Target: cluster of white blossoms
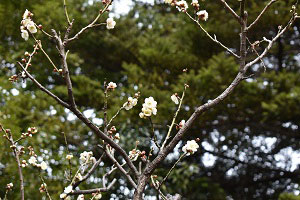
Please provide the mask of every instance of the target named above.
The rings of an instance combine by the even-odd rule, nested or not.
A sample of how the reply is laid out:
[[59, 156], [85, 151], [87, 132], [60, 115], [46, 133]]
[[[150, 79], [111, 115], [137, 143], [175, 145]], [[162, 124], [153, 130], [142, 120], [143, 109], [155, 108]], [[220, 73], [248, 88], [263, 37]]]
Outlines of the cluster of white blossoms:
[[157, 107], [157, 102], [155, 101], [153, 97], [150, 97], [145, 99], [145, 103], [143, 105], [142, 112], [139, 114], [140, 118], [146, 118], [151, 116], [152, 114], [155, 115], [157, 114], [157, 110], [156, 105]]
[[35, 23], [33, 22], [31, 18], [33, 15], [33, 13], [32, 13], [26, 9], [26, 10], [23, 15], [23, 21], [22, 19], [20, 28], [21, 32], [21, 37], [25, 40], [27, 41], [29, 39], [29, 35], [28, 31], [33, 34], [37, 32], [37, 28]]
[[91, 152], [84, 151], [84, 152], [80, 154], [80, 160], [82, 164], [86, 164], [91, 162], [94, 163], [96, 162], [96, 158], [94, 157], [93, 156], [93, 152], [89, 151]]
[[195, 153], [199, 147], [199, 146], [195, 140], [190, 140], [189, 142], [188, 140], [186, 145], [182, 147], [182, 151], [188, 156]]
[[129, 154], [129, 158], [134, 161], [136, 161], [138, 158], [141, 152], [140, 150], [134, 149], [130, 151]]
[[73, 187], [70, 185], [65, 188], [63, 193], [61, 195], [60, 193], [60, 198], [63, 199], [67, 200], [70, 199], [72, 199], [67, 195], [73, 191]]
[[107, 26], [106, 25], [107, 29], [113, 29], [115, 27], [116, 23], [116, 20], [115, 22], [113, 18], [107, 18], [106, 22]]
[[136, 105], [138, 101], [136, 98], [130, 97], [129, 97], [127, 102], [124, 103], [123, 106], [125, 109], [125, 110], [129, 110], [133, 108], [135, 105], [136, 107]]
[[[194, 8], [196, 12], [198, 19], [202, 20], [207, 21], [208, 17], [208, 12], [205, 10], [201, 10], [199, 9], [200, 7], [198, 0], [192, 0], [191, 4]], [[176, 1], [178, 0], [164, 0], [165, 3], [173, 5], [174, 6], [175, 4], [179, 11], [184, 12], [186, 12], [188, 8], [188, 3], [184, 0]]]
[[28, 159], [28, 163], [32, 165], [33, 166], [41, 168], [42, 170], [46, 170], [48, 167], [47, 163], [44, 161], [43, 161], [39, 164], [38, 165], [37, 160], [35, 156], [31, 156], [29, 160]]

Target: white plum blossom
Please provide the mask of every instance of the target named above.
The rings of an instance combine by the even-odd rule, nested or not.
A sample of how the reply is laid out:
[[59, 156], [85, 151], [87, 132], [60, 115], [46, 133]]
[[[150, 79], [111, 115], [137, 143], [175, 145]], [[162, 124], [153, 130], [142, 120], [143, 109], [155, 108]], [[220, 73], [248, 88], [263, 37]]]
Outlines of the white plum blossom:
[[40, 166], [42, 170], [46, 170], [48, 167], [47, 163], [43, 161], [42, 161], [40, 165]]
[[31, 13], [30, 11], [26, 9], [23, 15], [23, 19], [26, 19], [30, 17]]
[[208, 17], [208, 14], [206, 10], [202, 10], [196, 13], [199, 19], [206, 21], [207, 21]]
[[150, 97], [145, 99], [145, 103], [143, 105], [142, 112], [138, 115], [142, 118], [150, 117], [152, 114], [155, 115], [157, 114], [157, 110], [156, 105], [157, 107], [157, 102], [155, 101], [153, 97]]
[[173, 94], [171, 97], [171, 99], [176, 105], [179, 104], [179, 100], [176, 94]]
[[80, 161], [83, 163], [88, 163], [91, 159], [92, 157], [93, 159], [92, 155], [93, 157], [93, 152], [89, 151], [91, 152], [84, 151], [84, 152], [80, 154]]
[[127, 102], [124, 103], [123, 106], [125, 109], [125, 110], [129, 110], [133, 108], [137, 103], [138, 100], [135, 98], [129, 97]]
[[25, 19], [21, 21], [21, 23], [25, 29], [25, 26], [27, 29], [27, 25], [33, 21], [30, 19]]
[[188, 5], [186, 1], [184, 0], [180, 0], [182, 1], [178, 1], [176, 4], [176, 5], [180, 11], [185, 12], [186, 12], [187, 8], [188, 10]]
[[73, 187], [70, 185], [64, 189], [64, 193], [67, 194], [71, 193], [73, 191]]
[[36, 33], [37, 31], [37, 29], [33, 21], [30, 21], [26, 26], [27, 30], [31, 33]]
[[95, 195], [94, 198], [94, 199], [98, 200], [102, 198], [102, 197], [101, 193], [99, 193]]
[[72, 154], [68, 154], [66, 157], [67, 160], [70, 160], [74, 157], [73, 156]]
[[21, 30], [21, 36], [26, 42], [29, 38], [29, 36], [28, 31], [25, 30]]
[[35, 166], [37, 162], [37, 160], [35, 156], [31, 156], [29, 160], [28, 159], [29, 164], [34, 165]]
[[117, 84], [113, 82], [109, 82], [107, 86], [107, 89], [111, 89], [114, 90], [117, 86]]
[[60, 196], [61, 199], [65, 199], [67, 196], [67, 194], [63, 193], [61, 193]]
[[191, 140], [186, 142], [188, 143], [184, 146], [183, 145], [182, 151], [188, 155], [188, 156], [195, 153], [199, 147], [199, 146], [195, 140]]
[[78, 196], [77, 200], [84, 200], [84, 195], [82, 194]]
[[107, 18], [106, 22], [107, 24], [107, 29], [113, 29], [115, 27], [116, 23], [113, 18]]
[[77, 173], [75, 177], [80, 181], [84, 178], [82, 177], [81, 173]]

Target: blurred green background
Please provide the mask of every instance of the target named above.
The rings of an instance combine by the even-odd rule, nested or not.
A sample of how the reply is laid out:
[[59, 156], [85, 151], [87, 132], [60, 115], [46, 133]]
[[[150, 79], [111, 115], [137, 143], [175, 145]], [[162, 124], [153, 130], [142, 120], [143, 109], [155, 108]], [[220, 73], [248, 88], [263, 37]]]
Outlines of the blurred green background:
[[[80, 39], [68, 46], [69, 51], [68, 59], [75, 97], [80, 110], [100, 126], [103, 118], [103, 84], [104, 80], [117, 82], [118, 87], [109, 98], [109, 118], [113, 115], [128, 97], [140, 90], [141, 96], [138, 105], [129, 111], [122, 111], [114, 123], [121, 137], [120, 145], [128, 151], [134, 148], [136, 139], [140, 141], [139, 149], [149, 152], [151, 130], [149, 122], [138, 117], [144, 97], [153, 96], [158, 103], [158, 114], [153, 119], [157, 135], [160, 140], [164, 137], [177, 106], [169, 99], [174, 92], [181, 93], [186, 82], [189, 86], [177, 123], [182, 119], [188, 119], [196, 107], [217, 96], [230, 84], [238, 70], [238, 62], [205, 36], [203, 32], [183, 14], [160, 1], [150, 3], [138, 1], [117, 1], [113, 3], [118, 12], [111, 11], [117, 22], [115, 29], [109, 31], [103, 26], [85, 32]], [[179, 163], [162, 189], [164, 193], [179, 193], [186, 199], [198, 200], [213, 199], [299, 199], [300, 163], [300, 122], [299, 19], [290, 30], [281, 37], [264, 60], [266, 72], [260, 63], [250, 68], [249, 75], [254, 74], [253, 78], [243, 82], [228, 99], [199, 118], [186, 136], [185, 140], [200, 138], [201, 144], [198, 152]], [[58, 199], [59, 195], [68, 184], [63, 176], [69, 165], [65, 158], [67, 153], [62, 132], [66, 134], [71, 152], [75, 155], [72, 164], [73, 172], [77, 170], [79, 154], [85, 150], [93, 151], [97, 158], [102, 153], [96, 146], [100, 141], [79, 121], [66, 110], [42, 92], [28, 80], [10, 83], [7, 78], [21, 71], [16, 62], [21, 60], [25, 51], [32, 51], [33, 40], [25, 41], [21, 38], [19, 27], [23, 12], [28, 9], [34, 13], [34, 21], [49, 32], [52, 28], [64, 34], [66, 23], [63, 8], [63, 1], [55, 0], [0, 0], [0, 123], [6, 128], [10, 128], [16, 138], [30, 126], [36, 126], [40, 134], [20, 143], [26, 147], [33, 146], [40, 157], [47, 161], [50, 167], [43, 175], [53, 199]], [[208, 11], [210, 19], [202, 24], [211, 34], [216, 34], [218, 39], [235, 51], [239, 49], [239, 25], [218, 1], [200, 1], [200, 8]], [[263, 36], [270, 38], [274, 37], [280, 25], [285, 25], [289, 19], [290, 10], [295, 0], [279, 0], [269, 10], [249, 34], [249, 41], [261, 40]], [[62, 99], [66, 99], [67, 94], [63, 79], [52, 71], [51, 65], [40, 52], [34, 57], [30, 71], [39, 81]], [[0, 139], [0, 198], [4, 196], [6, 183], [13, 182], [15, 186], [13, 192], [8, 193], [8, 199], [19, 199], [19, 193], [17, 168], [7, 141]], [[100, 1], [92, 0], [67, 0], [70, 18], [75, 19], [71, 36], [94, 19], [102, 5]], [[45, 199], [45, 194], [38, 191], [41, 184], [37, 169], [28, 167], [24, 169], [26, 199]], [[103, 199], [129, 199], [134, 191], [118, 171], [108, 178], [118, 177], [120, 179], [110, 192], [103, 193]], [[90, 180], [80, 186], [80, 189], [101, 187], [101, 175], [107, 171], [111, 163], [107, 159]], [[179, 156], [183, 143], [180, 143], [172, 154], [155, 172], [161, 179]], [[268, 1], [264, 0], [259, 1], [247, 0], [247, 7], [249, 22], [253, 21]], [[51, 57], [57, 66], [61, 64], [54, 44], [40, 33], [35, 36], [42, 40], [43, 47]], [[150, 188], [146, 188], [146, 199], [155, 199], [156, 192]], [[239, 10], [238, 1], [229, 2], [234, 9]], [[249, 50], [249, 61], [256, 55]], [[185, 68], [189, 68], [187, 73], [181, 72]], [[24, 155], [21, 159], [28, 159], [29, 155]], [[107, 15], [99, 21], [106, 21]], [[264, 46], [257, 49], [260, 53]], [[128, 3], [129, 7], [123, 7]]]

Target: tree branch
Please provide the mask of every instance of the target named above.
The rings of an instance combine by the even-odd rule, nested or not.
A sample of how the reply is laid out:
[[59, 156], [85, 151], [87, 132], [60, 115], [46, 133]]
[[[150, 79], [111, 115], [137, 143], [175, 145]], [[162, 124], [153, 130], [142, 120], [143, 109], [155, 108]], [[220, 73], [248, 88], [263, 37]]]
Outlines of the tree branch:
[[278, 0], [271, 0], [265, 7], [254, 21], [248, 26], [246, 30], [248, 31], [260, 20], [263, 15], [273, 3], [274, 3]]
[[233, 16], [235, 18], [236, 18], [237, 21], [241, 24], [242, 24], [242, 21], [239, 15], [227, 4], [225, 0], [220, 0], [220, 1], [224, 6], [226, 10], [230, 12]]

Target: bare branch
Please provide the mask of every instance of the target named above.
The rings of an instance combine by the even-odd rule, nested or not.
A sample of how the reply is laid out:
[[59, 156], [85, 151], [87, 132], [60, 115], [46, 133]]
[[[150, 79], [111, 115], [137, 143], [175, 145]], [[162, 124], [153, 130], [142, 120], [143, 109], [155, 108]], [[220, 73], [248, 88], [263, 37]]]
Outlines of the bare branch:
[[233, 16], [235, 18], [236, 18], [237, 21], [241, 24], [242, 24], [242, 21], [239, 15], [227, 4], [225, 0], [220, 0], [220, 1], [224, 6], [226, 10], [230, 12]]
[[[98, 26], [99, 25], [95, 23], [99, 20], [98, 19], [104, 14], [102, 13], [105, 13], [110, 5], [111, 5], [112, 1], [108, 2], [110, 3], [107, 3], [103, 10], [100, 10], [99, 13], [93, 21], [85, 27], [83, 28], [74, 36], [66, 41], [66, 43], [67, 43], [79, 38], [80, 35], [88, 29]], [[100, 25], [104, 24], [102, 23], [98, 24]]]
[[109, 187], [99, 188], [84, 190], [76, 190], [68, 194], [71, 195], [87, 194], [96, 193], [105, 192], [109, 191], [116, 182], [116, 179], [112, 179], [114, 180], [107, 186]]
[[218, 44], [227, 51], [237, 58], [238, 58], [240, 57], [231, 50], [219, 41], [217, 39], [215, 35], [214, 36], [214, 37], [209, 34], [202, 26], [199, 22], [200, 21], [195, 20], [188, 12], [185, 12], [188, 17], [197, 24], [204, 33], [214, 42]]
[[106, 148], [105, 151], [105, 152], [108, 157], [113, 163], [113, 164], [117, 166], [117, 167], [126, 177], [129, 181], [131, 185], [135, 188], [137, 188], [137, 185], [136, 184], [128, 173], [127, 171], [126, 173], [126, 171], [111, 154]]
[[278, 0], [271, 0], [265, 7], [254, 21], [247, 27], [247, 31], [248, 31], [260, 20], [263, 15], [273, 3], [274, 3]]
[[90, 177], [95, 171], [97, 167], [98, 167], [101, 162], [104, 155], [103, 153], [101, 156], [88, 172], [80, 181], [76, 182], [73, 184], [73, 188], [75, 188], [80, 184]]
[[62, 0], [65, 2], [63, 2], [64, 6], [63, 4], [64, 7], [65, 15], [67, 19], [68, 25], [70, 25], [71, 24], [67, 10], [66, 0]]
[[25, 73], [28, 77], [30, 79], [44, 92], [56, 100], [58, 103], [67, 108], [70, 109], [70, 105], [65, 102], [51, 92], [38, 82], [24, 67], [19, 61], [18, 63], [21, 67]]

